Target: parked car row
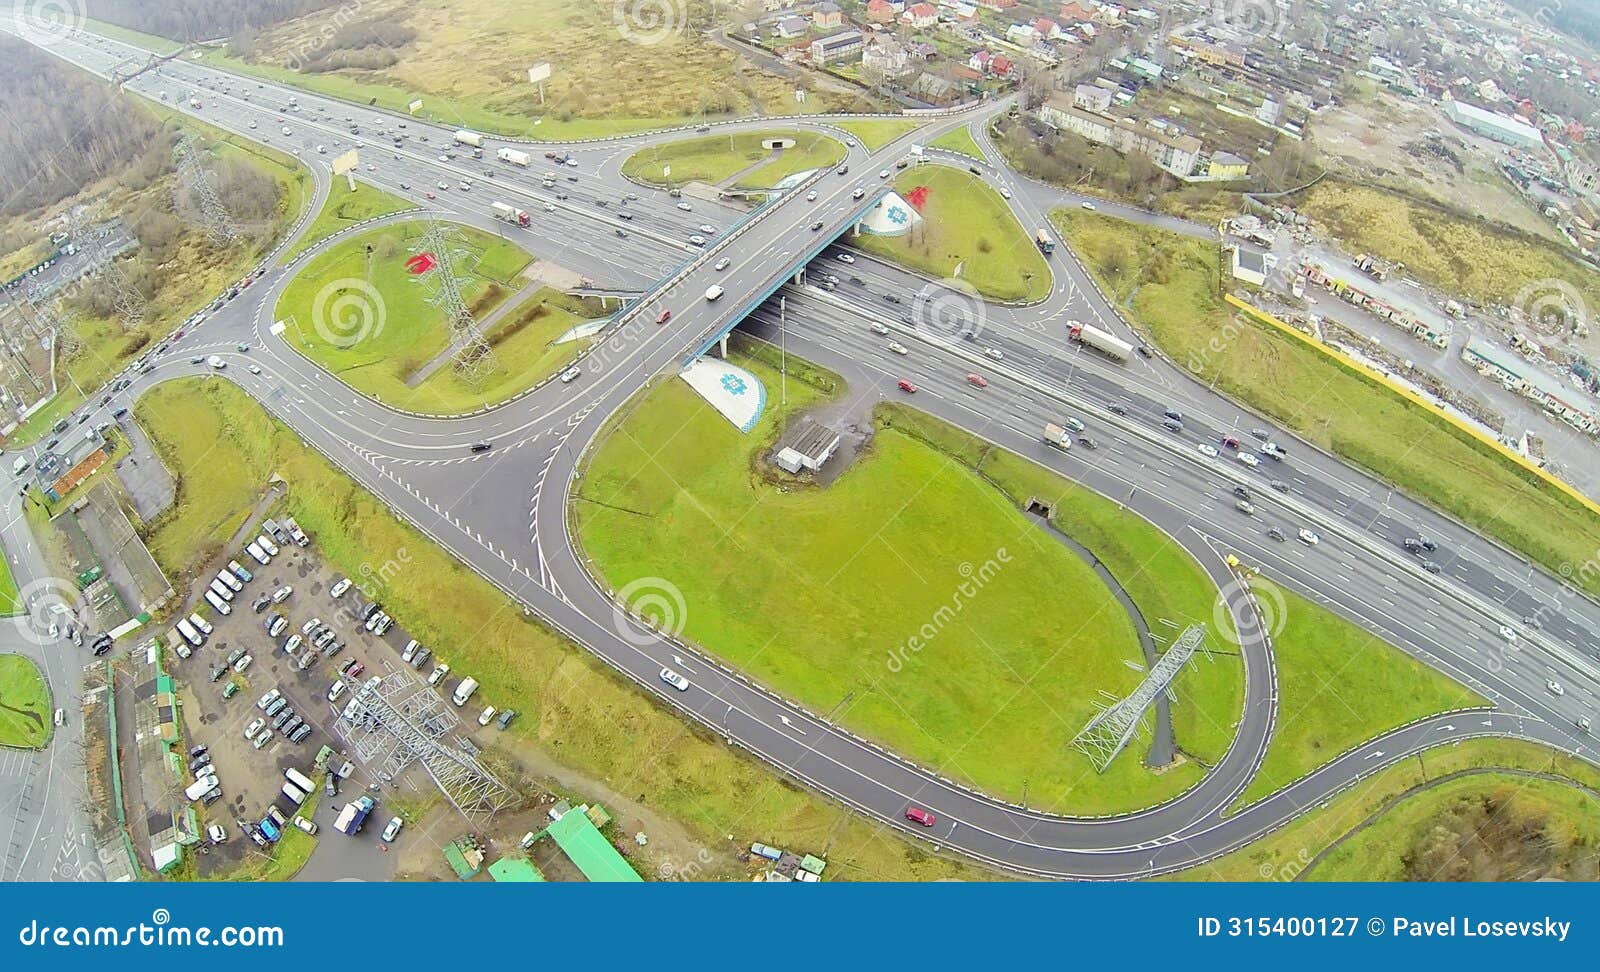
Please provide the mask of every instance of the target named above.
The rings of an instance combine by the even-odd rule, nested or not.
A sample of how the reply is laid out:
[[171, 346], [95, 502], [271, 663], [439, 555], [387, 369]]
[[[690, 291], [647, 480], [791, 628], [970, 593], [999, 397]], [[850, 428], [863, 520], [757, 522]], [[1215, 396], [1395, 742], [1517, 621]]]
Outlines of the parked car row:
[[[419, 672], [424, 670], [433, 656], [431, 649], [414, 639], [410, 639], [400, 651], [400, 660]], [[368, 631], [381, 638], [394, 620], [375, 602], [367, 605], [362, 616]], [[498, 709], [494, 706], [487, 706], [478, 716], [478, 725], [486, 728], [492, 721], [502, 730], [507, 729], [519, 713], [515, 708]], [[457, 707], [465, 707], [480, 686], [475, 678], [468, 676], [459, 681], [450, 697]], [[450, 665], [441, 659], [437, 661], [426, 679], [429, 686], [440, 687], [451, 671]], [[340, 682], [329, 689], [329, 702], [335, 701], [342, 694]], [[344, 671], [352, 680], [359, 672], [359, 662], [356, 672]]]

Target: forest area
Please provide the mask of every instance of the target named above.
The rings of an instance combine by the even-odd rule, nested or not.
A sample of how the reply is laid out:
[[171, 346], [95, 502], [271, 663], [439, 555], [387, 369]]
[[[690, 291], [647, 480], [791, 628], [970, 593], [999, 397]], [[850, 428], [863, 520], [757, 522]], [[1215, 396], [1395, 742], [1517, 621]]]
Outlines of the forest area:
[[269, 26], [332, 6], [340, 0], [86, 0], [86, 13], [92, 18], [124, 27], [185, 42], [225, 39], [242, 30]]

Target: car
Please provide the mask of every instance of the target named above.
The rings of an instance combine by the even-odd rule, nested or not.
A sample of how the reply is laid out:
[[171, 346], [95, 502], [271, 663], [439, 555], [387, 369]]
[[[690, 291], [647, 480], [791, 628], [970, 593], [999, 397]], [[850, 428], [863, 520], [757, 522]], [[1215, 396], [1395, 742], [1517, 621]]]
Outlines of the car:
[[254, 749], [260, 750], [265, 747], [271, 740], [274, 736], [274, 732], [270, 729], [264, 729], [256, 737], [253, 742]]
[[1589, 717], [1585, 716], [1580, 716], [1575, 719], [1575, 724], [1578, 729], [1586, 733], [1591, 730], [1591, 721]]
[[708, 236], [714, 236], [717, 231], [715, 227], [709, 224], [700, 224], [697, 228], [699, 232]]
[[1538, 618], [1533, 616], [1523, 616], [1522, 623], [1527, 627], [1534, 630], [1541, 630], [1542, 624]]
[[426, 647], [420, 647], [411, 663], [412, 667], [415, 669], [421, 670], [432, 656], [431, 650]]
[[730, 264], [730, 260], [725, 257], [718, 260], [714, 265], [713, 269], [720, 272], [726, 269]]
[[493, 447], [492, 443], [485, 441], [481, 441], [472, 444], [469, 448], [469, 451], [475, 454], [490, 451]]
[[810, 230], [814, 232], [819, 231], [824, 225], [824, 221], [820, 220], [815, 220], [810, 226]]
[[1508, 626], [1504, 625], [1500, 625], [1498, 629], [1500, 636], [1507, 642], [1514, 645], [1518, 639], [1517, 634]]
[[895, 341], [891, 341], [886, 345], [887, 349], [897, 354], [904, 355], [908, 354], [908, 349], [902, 344]]
[[1297, 535], [1297, 539], [1302, 543], [1309, 546], [1317, 546], [1320, 542], [1320, 537], [1314, 532], [1309, 529], [1303, 528], [1298, 530]]
[[297, 744], [301, 742], [310, 735], [312, 728], [311, 724], [305, 723], [290, 734], [289, 739], [291, 743]]
[[1117, 415], [1126, 415], [1127, 411], [1126, 407], [1118, 403], [1108, 403], [1105, 407], [1110, 412]]
[[995, 360], [1003, 360], [1003, 352], [996, 348], [990, 347], [985, 347], [982, 352], [985, 356]]
[[1246, 515], [1253, 516], [1257, 509], [1247, 500], [1240, 499], [1235, 502], [1235, 509]]
[[1217, 458], [1219, 454], [1218, 450], [1207, 443], [1201, 443], [1197, 445], [1197, 451], [1210, 458]]
[[682, 692], [687, 691], [690, 686], [689, 680], [684, 676], [669, 668], [660, 669], [659, 678], [664, 682], [678, 691]]
[[913, 394], [917, 392], [917, 386], [910, 381], [902, 378], [898, 383], [898, 388], [904, 392]]
[[1267, 535], [1270, 539], [1280, 542], [1284, 542], [1287, 538], [1283, 530], [1277, 527], [1268, 528]]
[[1552, 694], [1559, 697], [1564, 695], [1564, 688], [1559, 682], [1553, 679], [1548, 679], [1545, 684], [1548, 691]]
[[496, 707], [491, 705], [484, 709], [478, 718], [478, 723], [480, 727], [486, 727], [494, 718], [497, 711]]
[[304, 718], [296, 714], [285, 722], [281, 730], [283, 735], [287, 737], [306, 723]]
[[891, 172], [889, 168], [885, 168], [880, 170], [878, 174], [878, 178], [882, 179], [886, 179], [890, 176]]
[[988, 387], [989, 383], [987, 379], [980, 375], [973, 373], [968, 373], [965, 377], [966, 382], [974, 387], [983, 388]]
[[393, 842], [403, 827], [403, 820], [398, 816], [394, 816], [385, 827], [381, 835], [381, 839], [386, 842]]
[[936, 817], [932, 812], [913, 805], [908, 807], [904, 812], [905, 819], [924, 827], [933, 827], [936, 822]]
[[281, 604], [289, 599], [290, 595], [294, 594], [294, 587], [288, 584], [286, 584], [272, 592], [272, 604]]
[[1423, 560], [1420, 566], [1427, 572], [1436, 574], [1441, 572], [1441, 567], [1437, 562], [1430, 560]]
[[253, 662], [253, 656], [246, 652], [238, 658], [232, 665], [233, 672], [237, 674], [245, 672]]
[[1236, 455], [1239, 462], [1251, 468], [1257, 468], [1260, 464], [1260, 459], [1255, 453], [1247, 452], [1241, 452]]
[[858, 200], [864, 197], [865, 189], [858, 187], [853, 190], [851, 195], [852, 199]]
[[1240, 448], [1241, 444], [1238, 438], [1231, 436], [1225, 436], [1220, 440], [1220, 444], [1226, 448], [1236, 450]]
[[437, 686], [450, 673], [450, 666], [446, 663], [440, 662], [428, 677], [427, 681], [430, 686]]
[[263, 694], [257, 704], [258, 709], [265, 710], [282, 695], [278, 689], [274, 688]]
[[273, 729], [280, 729], [288, 723], [291, 719], [295, 717], [295, 710], [291, 707], [287, 706], [282, 709], [272, 718], [271, 723]]
[[1085, 200], [1080, 203], [1080, 207], [1086, 210], [1093, 211], [1097, 209], [1096, 204], [1090, 201]]
[[266, 724], [265, 718], [257, 717], [249, 723], [244, 731], [244, 738], [247, 740], [253, 740]]
[[358, 678], [365, 670], [364, 664], [357, 659], [350, 659], [341, 669], [341, 673], [352, 679]]
[[814, 202], [818, 197], [817, 191], [813, 189], [807, 193], [805, 198], [807, 202]]
[[262, 374], [262, 370], [258, 365], [250, 364], [247, 368], [250, 374], [257, 375]]
[[1000, 191], [1003, 198], [1008, 200], [1012, 198], [1012, 194], [1008, 187], [1002, 187]]
[[207, 834], [210, 844], [217, 845], [224, 843], [227, 839], [227, 834], [224, 828], [219, 824], [213, 823], [207, 826]]
[[275, 638], [281, 635], [288, 625], [287, 619], [280, 615], [274, 614], [265, 624], [265, 629], [269, 636]]
[[274, 717], [283, 711], [288, 707], [288, 700], [281, 696], [267, 706], [265, 714], [269, 718]]
[[675, 205], [679, 210], [687, 212], [693, 210], [689, 203], [681, 201]]
[[424, 195], [427, 200], [433, 200], [437, 198], [436, 194], [431, 191], [426, 191]]
[[841, 165], [835, 170], [837, 174], [842, 176], [848, 174], [849, 170], [848, 164]]
[[1284, 481], [1275, 479], [1270, 481], [1269, 485], [1273, 490], [1286, 494], [1291, 491], [1290, 485]]
[[581, 370], [577, 365], [567, 369], [560, 374], [560, 381], [563, 383], [569, 383], [577, 378], [581, 375]]
[[318, 826], [315, 822], [311, 821], [300, 815], [296, 815], [293, 819], [293, 825], [307, 834], [313, 836], [317, 834], [318, 830]]
[[236, 680], [230, 680], [224, 687], [220, 696], [224, 700], [230, 699], [236, 694], [240, 687], [240, 683]]
[[839, 262], [847, 264], [853, 264], [856, 262], [856, 258], [852, 255], [848, 253], [836, 253], [836, 258]]
[[307, 636], [313, 635], [318, 629], [322, 627], [322, 623], [319, 617], [314, 617], [303, 623], [300, 633]]
[[1268, 429], [1255, 428], [1250, 430], [1250, 435], [1262, 441], [1268, 441], [1271, 437], [1271, 433]]
[[409, 641], [405, 648], [402, 651], [400, 657], [401, 661], [409, 664], [412, 660], [417, 651], [421, 646], [420, 642], [413, 639]]
[[698, 234], [692, 234], [687, 238], [690, 244], [697, 247], [703, 247], [706, 241], [704, 237]]
[[353, 586], [353, 582], [349, 577], [344, 577], [329, 588], [329, 596], [336, 599], [341, 597]]
[[1163, 420], [1163, 427], [1173, 432], [1180, 432], [1184, 429], [1181, 421], [1173, 418], [1167, 418]]

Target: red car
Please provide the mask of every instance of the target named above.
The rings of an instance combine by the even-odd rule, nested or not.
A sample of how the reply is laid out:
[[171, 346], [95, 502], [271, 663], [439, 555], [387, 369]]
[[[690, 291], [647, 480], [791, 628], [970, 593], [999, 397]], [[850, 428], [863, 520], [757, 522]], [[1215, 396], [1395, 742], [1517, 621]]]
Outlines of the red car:
[[916, 393], [918, 389], [911, 381], [902, 379], [898, 383], [898, 387], [903, 391], [909, 393]]
[[663, 309], [656, 319], [658, 325], [666, 323], [672, 316], [670, 309]]
[[906, 809], [904, 814], [905, 818], [924, 827], [933, 827], [936, 821], [935, 815], [929, 811], [915, 806], [911, 806]]
[[427, 191], [425, 194], [425, 197], [430, 200], [436, 199], [435, 193], [431, 191]]
[[989, 383], [984, 377], [974, 373], [968, 373], [966, 377], [967, 382], [972, 385], [980, 388], [987, 387]]
[[343, 674], [351, 678], [358, 678], [364, 671], [364, 665], [360, 662], [356, 660], [352, 660], [346, 664], [342, 670]]
[[1230, 449], [1239, 449], [1241, 444], [1239, 439], [1235, 437], [1230, 436], [1222, 438], [1221, 444]]

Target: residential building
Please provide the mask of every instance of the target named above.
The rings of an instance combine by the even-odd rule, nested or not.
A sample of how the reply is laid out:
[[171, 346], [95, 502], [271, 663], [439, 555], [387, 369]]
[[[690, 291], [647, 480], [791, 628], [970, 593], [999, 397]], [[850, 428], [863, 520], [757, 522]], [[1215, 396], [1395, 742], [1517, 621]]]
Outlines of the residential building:
[[1156, 130], [1147, 124], [1127, 118], [1118, 118], [1083, 110], [1057, 94], [1046, 100], [1039, 110], [1040, 118], [1059, 130], [1072, 132], [1092, 142], [1108, 145], [1125, 154], [1137, 153], [1147, 156], [1161, 169], [1181, 179], [1192, 180], [1204, 148], [1199, 139], [1189, 135], [1176, 135]]
[[1087, 111], [1103, 114], [1107, 113], [1110, 107], [1113, 95], [1111, 89], [1091, 84], [1078, 84], [1074, 90], [1073, 105]]
[[1060, 31], [1056, 22], [1047, 18], [1040, 18], [1030, 23], [1039, 39], [1053, 39], [1060, 36]]
[[967, 63], [969, 67], [978, 72], [987, 74], [990, 68], [991, 56], [990, 52], [986, 49], [979, 49], [971, 54]]
[[865, 72], [884, 78], [896, 78], [901, 77], [910, 72], [909, 56], [904, 46], [893, 40], [883, 37], [874, 37], [867, 42], [862, 51], [862, 67]]
[[866, 18], [871, 22], [881, 24], [892, 23], [897, 15], [893, 5], [886, 0], [870, 0], [866, 7]]
[[807, 29], [806, 21], [799, 17], [792, 16], [782, 18], [773, 26], [773, 35], [782, 38], [794, 38], [806, 33]]
[[1012, 24], [1007, 29], [1005, 36], [1006, 40], [1022, 48], [1032, 48], [1038, 40], [1038, 35], [1032, 24]]
[[933, 26], [937, 21], [937, 10], [931, 3], [919, 2], [907, 7], [901, 17], [902, 21], [917, 29], [923, 29]]
[[1059, 11], [1060, 20], [1070, 23], [1086, 23], [1092, 21], [1095, 15], [1094, 7], [1090, 4], [1080, 3], [1075, 0], [1062, 5]]
[[979, 5], [988, 9], [1001, 12], [1015, 8], [1017, 5], [1017, 0], [978, 0]]
[[1200, 176], [1210, 181], [1236, 181], [1248, 179], [1249, 161], [1239, 156], [1225, 151], [1217, 151], [1212, 154], [1207, 162], [1198, 171]]
[[995, 77], [1008, 78], [1012, 75], [1015, 67], [1014, 63], [1011, 59], [1004, 56], [994, 56], [989, 63], [989, 73]]
[[1230, 269], [1233, 277], [1259, 287], [1264, 286], [1276, 263], [1276, 257], [1272, 254], [1236, 245], [1230, 246]]
[[833, 29], [843, 26], [843, 14], [839, 7], [828, 0], [824, 0], [813, 7], [811, 13], [812, 22], [818, 29]]
[[860, 30], [850, 29], [813, 40], [810, 46], [810, 54], [813, 64], [820, 66], [853, 61], [860, 58], [864, 45], [864, 36]]

